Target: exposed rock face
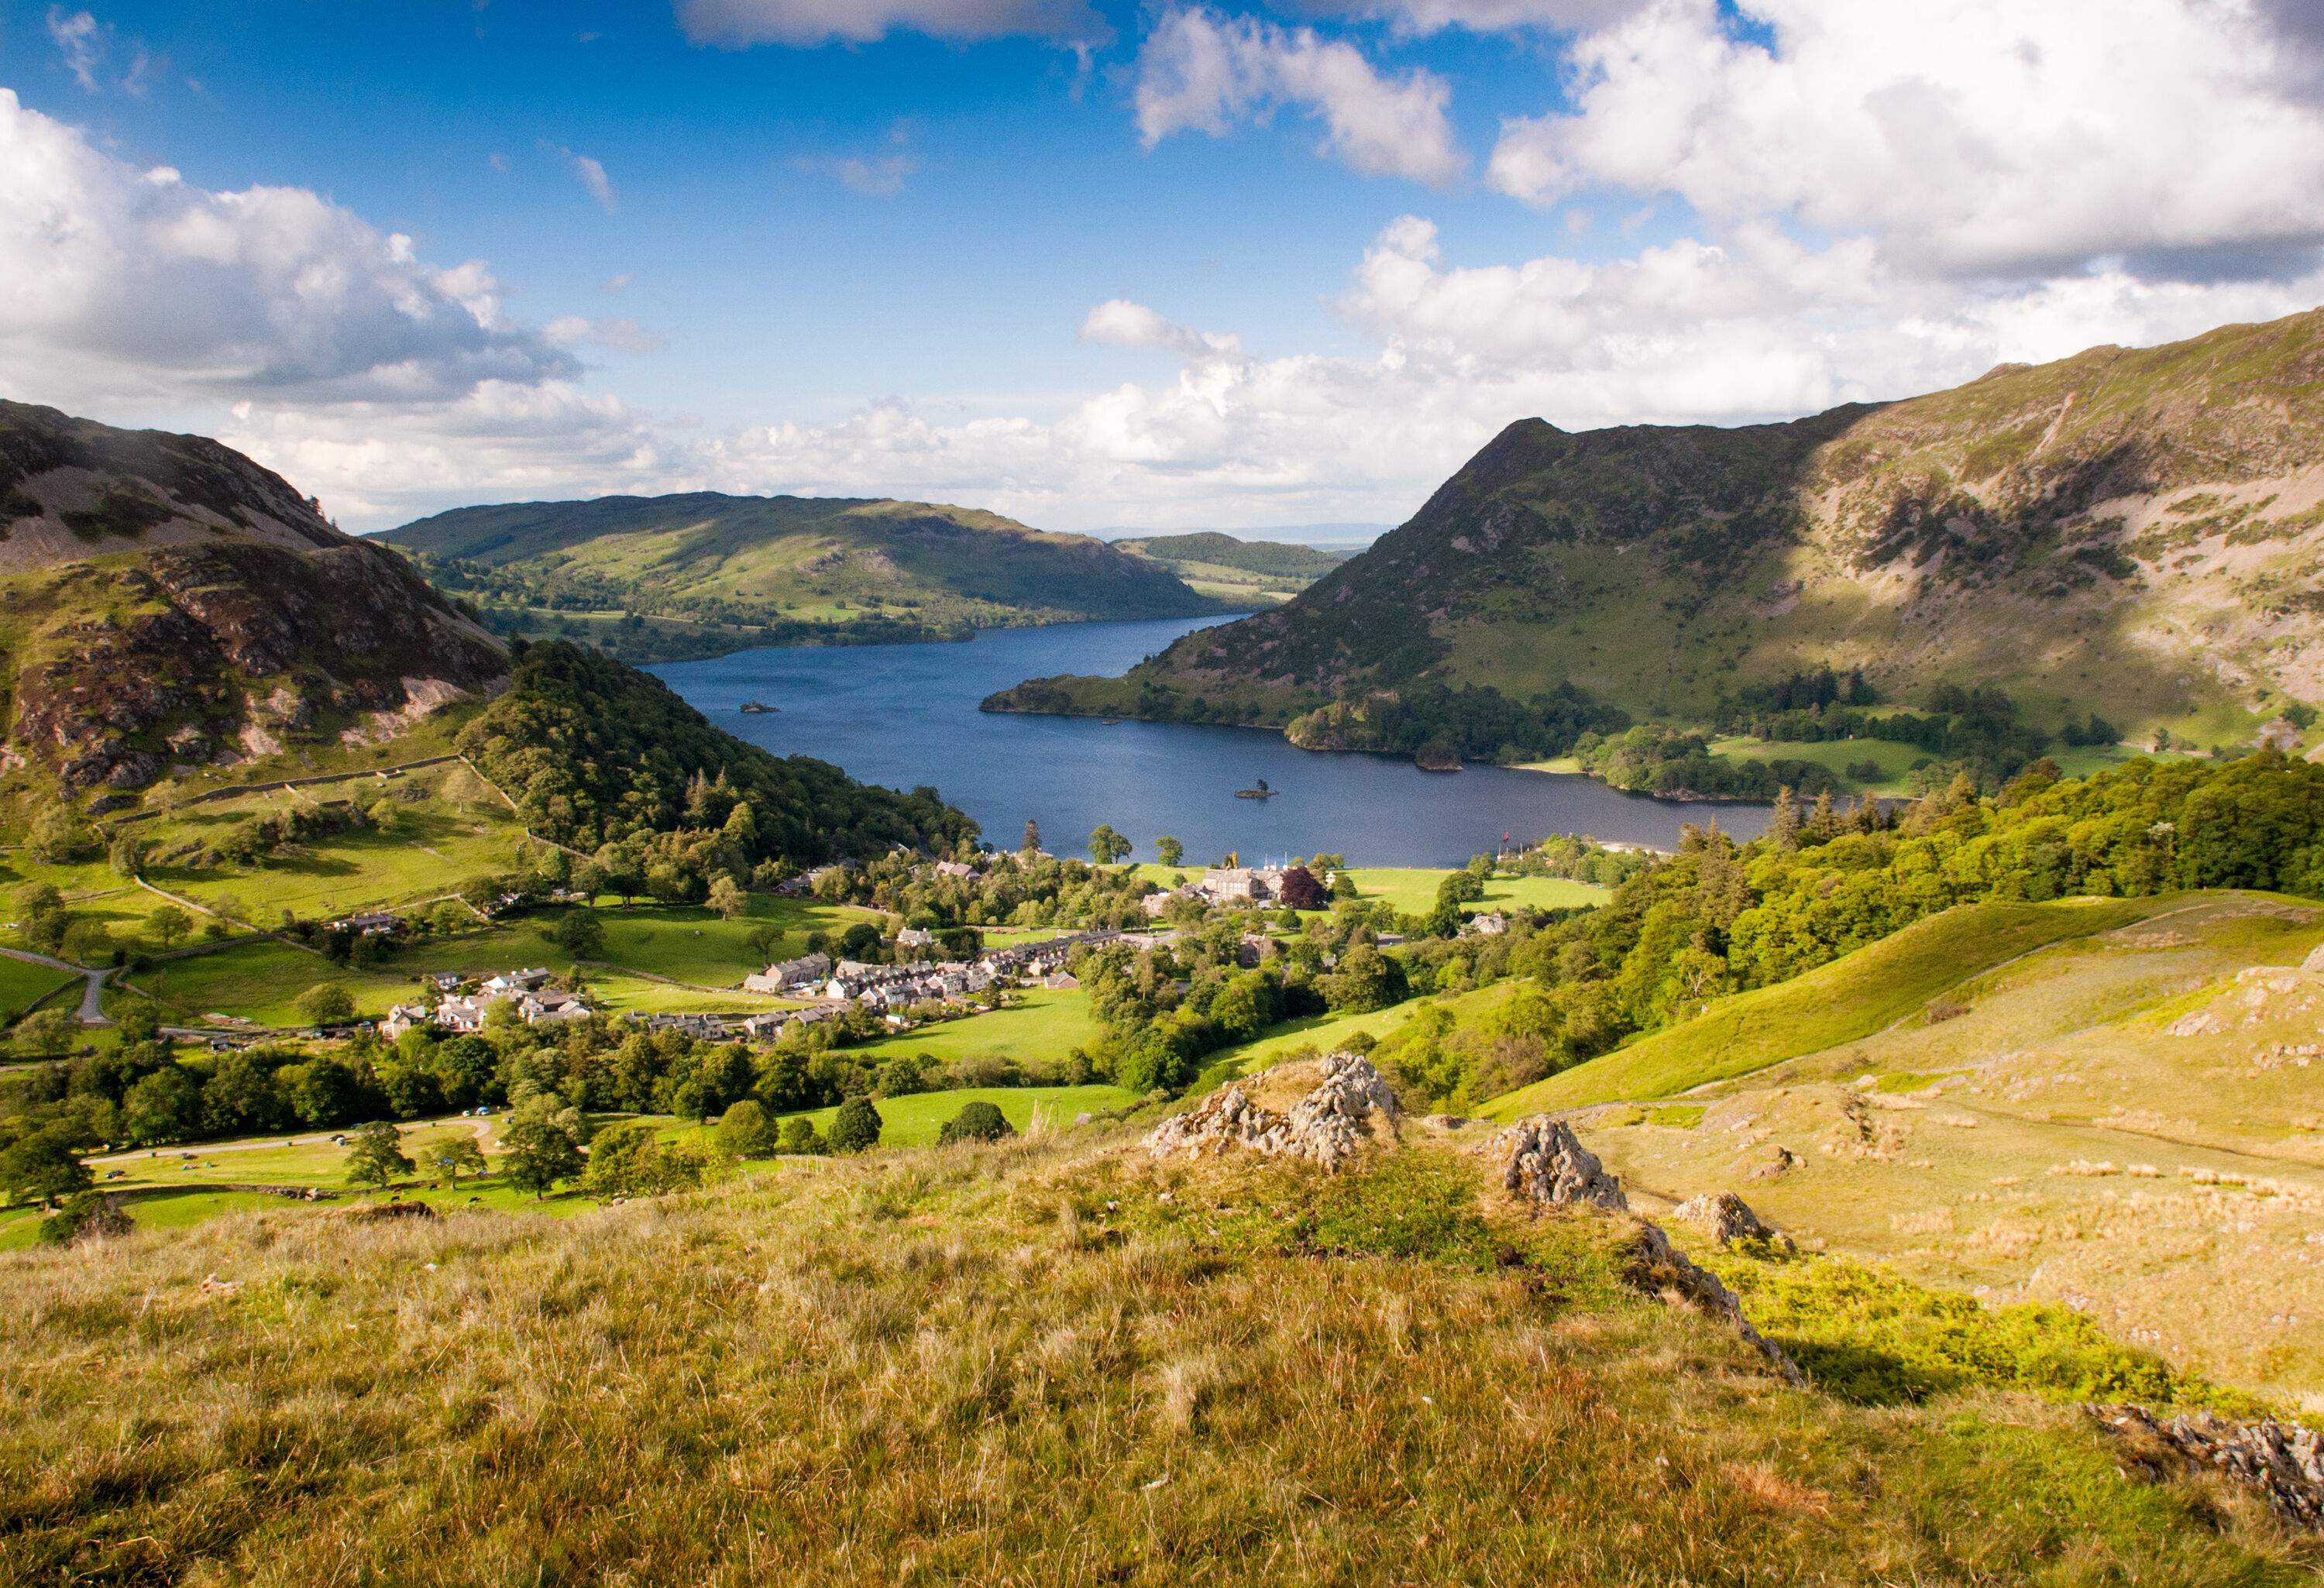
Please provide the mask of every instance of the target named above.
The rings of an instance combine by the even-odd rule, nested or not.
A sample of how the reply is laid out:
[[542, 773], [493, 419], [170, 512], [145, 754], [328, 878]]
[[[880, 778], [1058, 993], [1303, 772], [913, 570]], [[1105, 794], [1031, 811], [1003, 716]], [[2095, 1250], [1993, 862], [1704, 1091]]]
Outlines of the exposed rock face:
[[1783, 1239], [1774, 1228], [1765, 1223], [1741, 1198], [1730, 1191], [1702, 1195], [1681, 1204], [1671, 1216], [1702, 1230], [1723, 1247], [1739, 1240], [1773, 1242]]
[[[1493, 1151], [1504, 1154], [1503, 1182], [1513, 1196], [1536, 1207], [1588, 1206], [1616, 1213], [1628, 1213], [1628, 1198], [1594, 1154], [1583, 1148], [1567, 1122], [1545, 1116], [1524, 1122], [1495, 1140]], [[1637, 1287], [1652, 1291], [1674, 1290], [1691, 1304], [1728, 1324], [1795, 1388], [1807, 1382], [1796, 1364], [1748, 1323], [1735, 1295], [1719, 1279], [1678, 1251], [1659, 1225], [1638, 1219], [1629, 1279]], [[1765, 1230], [1737, 1198], [1729, 1197], [1754, 1225]]]
[[1616, 1178], [1606, 1172], [1599, 1159], [1582, 1146], [1569, 1124], [1546, 1116], [1522, 1122], [1495, 1140], [1495, 1151], [1506, 1153], [1504, 1185], [1514, 1196], [1538, 1205], [1556, 1206], [1583, 1204], [1615, 1212], [1628, 1212], [1628, 1203]]
[[2287, 1427], [2270, 1419], [2247, 1424], [2229, 1421], [2204, 1412], [2163, 1421], [2141, 1407], [2091, 1407], [2091, 1413], [2118, 1436], [2154, 1476], [2160, 1476], [2172, 1463], [2184, 1462], [2221, 1471], [2259, 1490], [2284, 1522], [2311, 1531], [2324, 1531], [2324, 1435], [2302, 1426]]
[[291, 736], [363, 715], [403, 725], [459, 693], [493, 688], [509, 670], [503, 650], [384, 547], [343, 535], [281, 479], [214, 441], [111, 429], [49, 411], [0, 402], [0, 483], [8, 499], [0, 533], [0, 608], [28, 640], [12, 661], [17, 717], [7, 737], [69, 789], [143, 787], [179, 760], [238, 742], [252, 753], [275, 753]]
[[[1192, 1110], [1162, 1122], [1146, 1139], [1147, 1149], [1157, 1158], [1181, 1152], [1190, 1157], [1237, 1148], [1268, 1155], [1300, 1158], [1333, 1170], [1382, 1135], [1393, 1135], [1400, 1113], [1393, 1093], [1370, 1060], [1351, 1052], [1326, 1055], [1315, 1065], [1316, 1084], [1281, 1112], [1253, 1096], [1257, 1083], [1235, 1082], [1219, 1090]], [[1269, 1072], [1277, 1085], [1299, 1074], [1306, 1066], [1284, 1066], [1284, 1072]]]

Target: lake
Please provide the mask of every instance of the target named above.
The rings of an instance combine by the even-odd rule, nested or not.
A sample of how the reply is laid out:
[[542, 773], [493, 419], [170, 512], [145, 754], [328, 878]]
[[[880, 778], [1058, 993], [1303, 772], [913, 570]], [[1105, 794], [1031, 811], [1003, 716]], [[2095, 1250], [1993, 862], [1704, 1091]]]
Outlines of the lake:
[[[717, 725], [779, 754], [809, 754], [835, 763], [860, 780], [902, 789], [929, 783], [981, 823], [988, 843], [1013, 848], [1030, 817], [1052, 853], [1080, 854], [1093, 827], [1109, 822], [1150, 860], [1157, 836], [1179, 837], [1192, 863], [1209, 863], [1232, 850], [1247, 860], [1338, 851], [1356, 864], [1446, 866], [1497, 847], [1505, 831], [1523, 842], [1562, 832], [1670, 848], [1684, 822], [1717, 819], [1738, 836], [1756, 835], [1766, 822], [1765, 807], [1667, 802], [1617, 791], [1590, 779], [1473, 765], [1457, 774], [1423, 773], [1407, 760], [1370, 754], [1302, 752], [1273, 731], [980, 713], [982, 697], [1028, 678], [1068, 673], [1118, 675], [1185, 632], [1227, 619], [1203, 618], [985, 631], [966, 644], [763, 649], [650, 669]], [[1236, 799], [1233, 794], [1262, 779], [1282, 793], [1269, 801]], [[741, 714], [740, 705], [755, 699], [779, 708], [775, 714]]]

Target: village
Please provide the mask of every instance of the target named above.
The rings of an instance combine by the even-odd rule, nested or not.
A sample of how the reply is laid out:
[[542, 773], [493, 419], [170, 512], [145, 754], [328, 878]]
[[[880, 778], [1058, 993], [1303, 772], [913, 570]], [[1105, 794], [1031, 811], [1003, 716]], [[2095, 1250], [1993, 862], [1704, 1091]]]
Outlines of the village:
[[[655, 1031], [674, 1030], [698, 1039], [772, 1042], [837, 1022], [857, 1011], [892, 1033], [935, 1020], [971, 1018], [998, 1006], [1008, 991], [1037, 986], [1059, 991], [1077, 986], [1068, 965], [1079, 951], [1119, 943], [1140, 951], [1168, 946], [1183, 935], [1176, 926], [1141, 930], [1101, 928], [1076, 930], [948, 960], [931, 957], [942, 946], [936, 930], [906, 926], [879, 942], [888, 959], [852, 958], [818, 949], [772, 963], [741, 981], [743, 993], [784, 1001], [786, 1006], [751, 1013], [717, 1011], [631, 1012], [621, 1017]], [[374, 1029], [388, 1041], [418, 1029], [452, 1036], [479, 1034], [500, 1005], [510, 1020], [530, 1027], [556, 1026], [606, 1012], [590, 1002], [586, 989], [544, 967], [521, 967], [479, 979], [445, 971], [421, 976], [427, 995], [395, 1004]], [[1153, 889], [1136, 902], [1148, 920], [1194, 923], [1213, 909], [1318, 909], [1329, 902], [1333, 877], [1291, 864], [1214, 866], [1176, 887]], [[328, 930], [355, 937], [392, 941], [407, 926], [392, 911], [370, 911], [330, 920]], [[776, 891], [801, 898], [847, 867], [828, 866], [799, 874]], [[985, 858], [974, 863], [946, 859], [925, 863], [932, 875], [959, 881], [973, 880]], [[1273, 949], [1264, 932], [1246, 932], [1240, 957], [1255, 965]], [[1490, 934], [1505, 928], [1503, 917], [1480, 915], [1471, 919], [1470, 929]]]

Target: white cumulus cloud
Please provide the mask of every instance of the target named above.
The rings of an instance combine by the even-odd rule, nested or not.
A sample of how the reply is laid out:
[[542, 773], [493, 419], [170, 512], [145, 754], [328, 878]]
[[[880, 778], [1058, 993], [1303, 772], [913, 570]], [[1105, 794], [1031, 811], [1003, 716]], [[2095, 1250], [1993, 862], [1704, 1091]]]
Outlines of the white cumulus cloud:
[[2324, 113], [2300, 43], [2258, 0], [1924, 0], [1904, 6], [1842, 0], [1743, 0], [1743, 10], [1769, 31], [1771, 45], [1737, 34], [1714, 0], [1659, 0], [1573, 45], [1571, 111], [1507, 123], [1489, 162], [1489, 181], [1521, 199], [1547, 204], [1594, 188], [1678, 194], [1715, 224], [1780, 215], [1829, 232], [1872, 235], [1891, 256], [1952, 272], [2034, 272], [2109, 256], [2152, 254], [2195, 273], [2249, 272], [2255, 256], [2324, 239]]
[[1457, 179], [1466, 163], [1447, 115], [1451, 89], [1443, 78], [1420, 68], [1392, 75], [1379, 71], [1353, 44], [1323, 38], [1310, 28], [1287, 29], [1268, 22], [1194, 7], [1170, 11], [1158, 21], [1139, 49], [1134, 110], [1140, 135], [1149, 149], [1172, 134], [1194, 130], [1222, 137], [1237, 126], [1266, 119], [1279, 106], [1298, 106], [1324, 124], [1323, 152], [1366, 174], [1393, 174], [1439, 186]]

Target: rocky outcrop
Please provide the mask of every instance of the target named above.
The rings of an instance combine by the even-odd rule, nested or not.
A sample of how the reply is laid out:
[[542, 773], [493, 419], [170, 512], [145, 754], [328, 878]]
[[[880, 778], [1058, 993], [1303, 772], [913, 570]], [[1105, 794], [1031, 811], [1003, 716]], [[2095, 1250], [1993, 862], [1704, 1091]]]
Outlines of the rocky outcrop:
[[1494, 1150], [1504, 1157], [1503, 1178], [1506, 1188], [1520, 1199], [1538, 1206], [1589, 1205], [1614, 1212], [1627, 1212], [1629, 1205], [1616, 1178], [1605, 1171], [1600, 1160], [1582, 1146], [1571, 1127], [1563, 1121], [1544, 1117], [1525, 1122], [1495, 1139]]
[[2272, 1419], [2239, 1424], [2203, 1411], [2163, 1420], [2141, 1407], [2116, 1406], [2089, 1408], [2092, 1414], [2122, 1441], [2134, 1459], [2152, 1476], [2162, 1477], [2176, 1467], [2191, 1466], [2218, 1471], [2259, 1491], [2283, 1522], [2310, 1531], [2324, 1531], [2324, 1436], [2309, 1427], [2282, 1426]]
[[[1628, 1200], [1615, 1179], [1563, 1121], [1544, 1116], [1523, 1122], [1496, 1138], [1491, 1149], [1501, 1159], [1503, 1182], [1510, 1194], [1534, 1208], [1585, 1207], [1613, 1213], [1628, 1213]], [[1715, 1276], [1699, 1267], [1674, 1246], [1665, 1232], [1649, 1220], [1637, 1219], [1628, 1274], [1632, 1285], [1652, 1293], [1670, 1292], [1729, 1325], [1794, 1387], [1805, 1387], [1805, 1376], [1784, 1352], [1759, 1334], [1744, 1316], [1738, 1298]]]
[[1702, 1195], [1682, 1203], [1674, 1210], [1673, 1218], [1699, 1229], [1722, 1247], [1738, 1241], [1781, 1242], [1788, 1248], [1792, 1242], [1761, 1220], [1741, 1198], [1731, 1192], [1724, 1191]]
[[1210, 1095], [1193, 1109], [1163, 1122], [1146, 1139], [1147, 1149], [1157, 1159], [1180, 1154], [1190, 1158], [1237, 1149], [1304, 1159], [1334, 1170], [1372, 1142], [1393, 1138], [1400, 1113], [1394, 1094], [1370, 1060], [1349, 1051], [1326, 1055], [1314, 1066], [1285, 1066], [1258, 1079], [1275, 1090], [1314, 1081], [1284, 1109], [1268, 1106], [1258, 1083], [1233, 1082]]
[[1699, 1309], [1725, 1323], [1794, 1388], [1805, 1388], [1806, 1377], [1784, 1351], [1761, 1334], [1745, 1317], [1738, 1297], [1714, 1275], [1698, 1266], [1673, 1245], [1666, 1233], [1652, 1222], [1640, 1220], [1629, 1276], [1633, 1284], [1649, 1291], [1671, 1290]]

